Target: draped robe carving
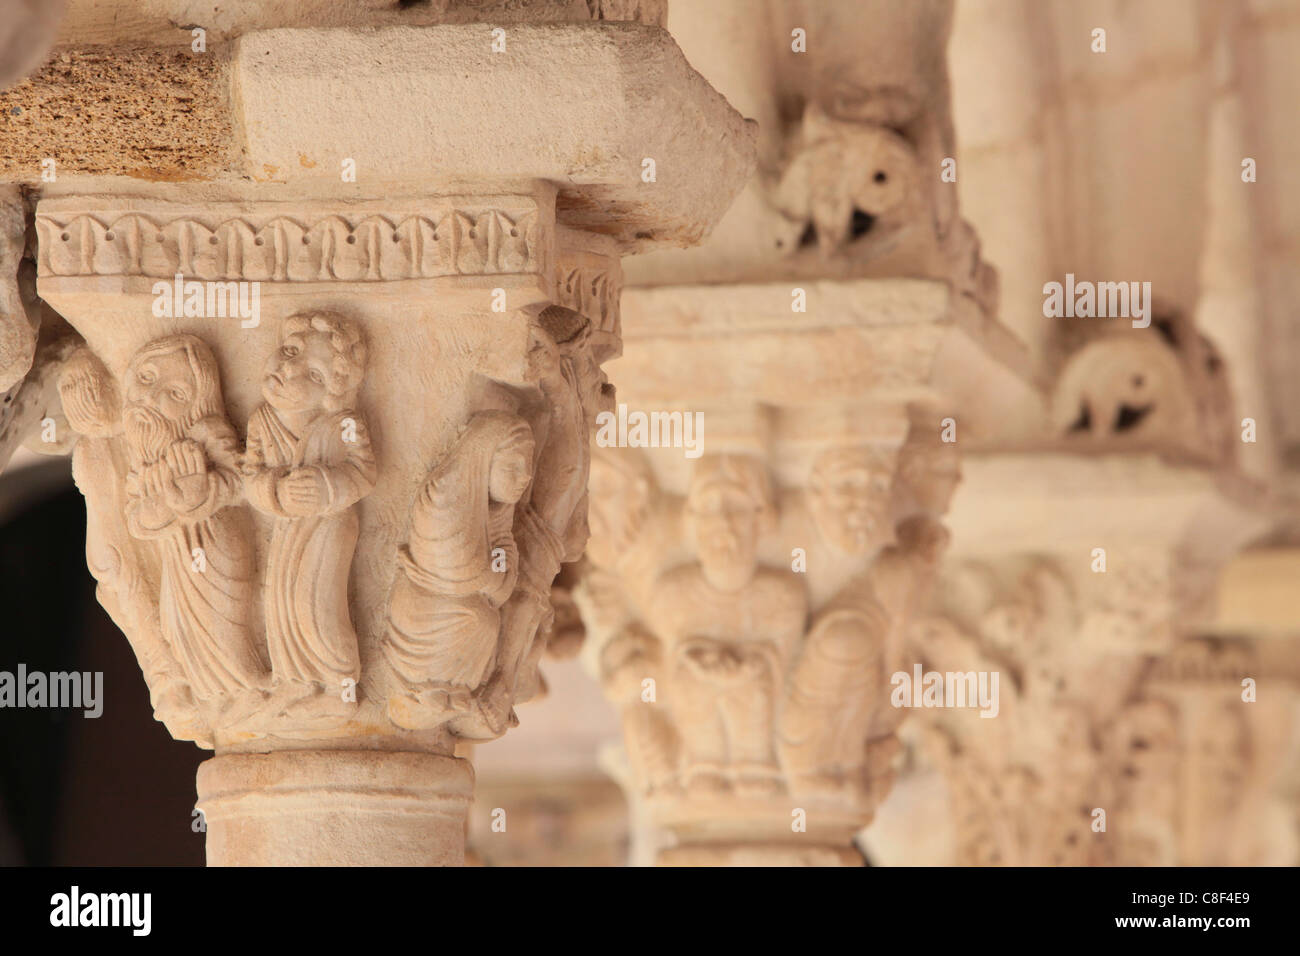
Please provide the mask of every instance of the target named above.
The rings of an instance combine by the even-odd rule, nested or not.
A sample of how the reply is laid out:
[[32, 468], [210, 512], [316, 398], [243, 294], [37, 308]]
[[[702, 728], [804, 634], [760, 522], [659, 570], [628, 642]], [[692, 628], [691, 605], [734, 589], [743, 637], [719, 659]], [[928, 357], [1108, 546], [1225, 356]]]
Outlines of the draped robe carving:
[[264, 673], [249, 626], [253, 563], [246, 516], [237, 506], [242, 488], [237, 469], [238, 444], [235, 432], [223, 415], [215, 360], [206, 344], [193, 336], [181, 335], [155, 341], [136, 354], [126, 376], [124, 417], [132, 464], [125, 480], [127, 529], [134, 538], [155, 541], [161, 558], [160, 611], [163, 634], [199, 702], [216, 702], [264, 684]]
[[[257, 509], [275, 517], [265, 568], [265, 615], [268, 651], [276, 681], [315, 682], [336, 687], [344, 680], [359, 677], [357, 641], [348, 606], [348, 578], [360, 523], [353, 506], [374, 486], [377, 469], [366, 423], [356, 410], [319, 415], [300, 436], [294, 434], [270, 405], [262, 404], [249, 421], [245, 466], [247, 498]], [[318, 471], [328, 492], [318, 514], [293, 514], [282, 505], [274, 488], [278, 476], [309, 468]]]
[[483, 412], [475, 416], [424, 486], [413, 507], [410, 539], [399, 553], [400, 570], [392, 592], [386, 657], [408, 693], [414, 694], [440, 689], [456, 709], [467, 709], [470, 694], [485, 682], [496, 662], [502, 606], [514, 591], [521, 561], [513, 532], [517, 504], [531, 479], [534, 442], [527, 422], [507, 412]]

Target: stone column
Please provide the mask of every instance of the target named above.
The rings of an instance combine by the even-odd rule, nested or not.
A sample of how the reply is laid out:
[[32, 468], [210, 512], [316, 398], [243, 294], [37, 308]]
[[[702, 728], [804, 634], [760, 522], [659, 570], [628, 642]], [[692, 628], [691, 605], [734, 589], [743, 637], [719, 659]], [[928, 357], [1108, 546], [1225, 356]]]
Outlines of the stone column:
[[[181, 184], [123, 186], [61, 158], [69, 170], [35, 205], [37, 290], [84, 340], [60, 366], [61, 415], [76, 438], [72, 467], [88, 507], [87, 555], [101, 601], [133, 643], [159, 717], [174, 735], [215, 751], [197, 777], [211, 864], [461, 864], [473, 773], [457, 742], [492, 740], [517, 722], [513, 706], [538, 692], [537, 663], [552, 630], [551, 581], [585, 547], [590, 428], [613, 392], [599, 366], [620, 351], [621, 256], [657, 245], [698, 242], [725, 208], [753, 164], [753, 130], [690, 68], [663, 29], [660, 5], [599, 3], [544, 10], [528, 23], [504, 4], [475, 11], [503, 22], [466, 23], [459, 5], [435, 5], [400, 24], [385, 10], [363, 31], [299, 23], [218, 23], [207, 107], [219, 120], [203, 174], [183, 172]], [[40, 75], [5, 96], [35, 97], [58, 77]], [[105, 70], [126, 88], [137, 81], [130, 61]]]
[[[947, 539], [941, 520], [957, 478], [957, 445], [1041, 414], [1042, 400], [1028, 383], [1024, 349], [993, 317], [997, 280], [957, 212], [944, 47], [952, 9], [949, 2], [826, 4], [794, 1], [768, 3], [766, 24], [746, 23], [735, 49], [714, 62], [720, 87], [774, 121], [762, 129], [760, 174], [701, 251], [649, 255], [638, 265], [625, 299], [626, 356], [618, 361], [619, 415], [597, 439], [602, 448], [593, 463], [593, 528], [592, 548], [577, 599], [588, 628], [587, 663], [621, 710], [636, 821], [674, 841], [657, 858], [665, 864], [861, 864], [851, 841], [889, 788], [902, 710], [890, 704], [890, 677], [900, 666], [904, 634]], [[687, 46], [736, 21], [741, 4], [723, 3], [668, 20]], [[771, 69], [739, 70], [760, 44]]]
[[[1300, 856], [1300, 833], [1295, 814], [1295, 792], [1298, 698], [1295, 654], [1289, 644], [1236, 635], [1190, 639], [1153, 668], [1145, 693], [1169, 714], [1167, 773], [1162, 784], [1167, 790], [1168, 828], [1174, 840], [1174, 861], [1183, 866], [1292, 866]], [[1138, 803], [1133, 809], [1139, 812], [1147, 808]]]
[[[861, 864], [851, 840], [889, 789], [902, 710], [890, 704], [890, 678], [903, 664], [904, 636], [949, 536], [940, 521], [959, 478], [957, 450], [936, 382], [955, 379], [951, 364], [979, 370], [991, 394], [1016, 381], [1010, 372], [984, 356], [979, 338], [954, 318], [951, 294], [944, 283], [913, 280], [818, 284], [806, 315], [789, 313], [789, 285], [660, 288], [626, 296], [627, 355], [619, 361], [629, 402], [602, 422], [592, 467], [592, 539], [577, 599], [587, 626], [586, 660], [622, 713], [633, 798], [650, 825], [676, 838], [658, 861], [684, 865]], [[977, 402], [961, 427], [980, 428]]]

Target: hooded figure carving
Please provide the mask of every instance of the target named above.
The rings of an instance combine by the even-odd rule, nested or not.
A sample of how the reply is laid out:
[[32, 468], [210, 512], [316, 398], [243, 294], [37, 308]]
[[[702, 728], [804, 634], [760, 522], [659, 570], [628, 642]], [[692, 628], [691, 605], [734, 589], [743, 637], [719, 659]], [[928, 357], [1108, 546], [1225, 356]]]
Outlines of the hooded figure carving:
[[531, 482], [534, 439], [525, 420], [507, 412], [489, 411], [475, 415], [448, 454], [433, 471], [413, 506], [409, 543], [399, 551], [400, 570], [392, 592], [386, 657], [408, 693], [435, 690], [442, 690], [459, 710], [468, 706], [470, 694], [484, 684], [496, 662], [501, 606], [514, 590], [519, 563], [513, 529], [516, 507]]

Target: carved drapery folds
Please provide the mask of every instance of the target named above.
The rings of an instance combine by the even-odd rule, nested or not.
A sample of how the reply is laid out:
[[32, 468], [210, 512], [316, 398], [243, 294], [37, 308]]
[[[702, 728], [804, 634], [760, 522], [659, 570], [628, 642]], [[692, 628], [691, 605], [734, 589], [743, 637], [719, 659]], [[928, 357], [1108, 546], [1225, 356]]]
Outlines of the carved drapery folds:
[[[410, 735], [412, 748], [450, 754], [455, 736], [490, 740], [516, 722], [512, 705], [539, 692], [537, 665], [552, 624], [551, 588], [562, 562], [578, 560], [586, 541], [587, 435], [609, 389], [598, 365], [618, 348], [616, 300], [621, 277], [611, 244], [563, 230], [575, 243], [555, 252], [556, 229], [538, 194], [435, 203], [423, 212], [298, 213], [304, 229], [274, 209], [231, 216], [218, 207], [196, 214], [161, 203], [125, 209], [43, 208], [37, 218], [43, 294], [78, 320], [88, 342], [63, 363], [59, 386], [64, 415], [75, 434], [74, 473], [88, 505], [87, 556], [102, 602], [133, 643], [150, 687], [157, 717], [177, 736], [217, 750], [275, 748], [275, 741]], [[579, 263], [591, 294], [563, 287], [551, 262]], [[95, 316], [79, 314], [86, 281], [113, 284]], [[410, 301], [368, 298], [365, 289], [412, 281]], [[260, 315], [236, 313], [245, 281], [259, 281]], [[497, 286], [514, 300], [506, 313], [491, 310]], [[212, 287], [221, 287], [222, 311], [212, 315]], [[589, 313], [548, 303], [557, 299], [587, 306]], [[459, 283], [480, 276], [477, 292]]]
[[208, 344], [194, 335], [177, 335], [151, 341], [135, 354], [126, 370], [122, 384], [122, 427], [128, 467], [123, 479], [126, 500], [112, 503], [124, 512], [129, 535], [144, 543], [145, 560], [159, 569], [158, 599], [163, 636], [193, 696], [213, 728], [224, 728], [266, 681], [252, 633], [253, 549], [247, 512], [240, 506], [239, 441], [226, 416], [216, 360]]
[[[449, 216], [423, 251], [449, 255], [458, 270], [420, 269], [421, 231], [390, 226], [426, 220], [401, 212], [304, 215], [303, 220], [333, 225], [288, 236], [278, 209], [235, 217], [219, 206], [197, 214], [150, 202], [137, 209], [49, 210], [38, 216], [42, 295], [72, 319], [86, 341], [61, 364], [58, 393], [74, 439], [73, 472], [88, 504], [87, 556], [100, 600], [131, 641], [150, 688], [155, 714], [175, 736], [218, 751], [198, 777], [211, 863], [460, 862], [472, 771], [454, 755], [458, 739], [491, 740], [518, 722], [513, 706], [542, 690], [538, 665], [552, 629], [551, 589], [563, 562], [576, 562], [585, 546], [589, 433], [610, 392], [599, 364], [618, 350], [617, 313], [600, 294], [583, 298], [558, 286], [554, 261], [580, 261], [616, 299], [621, 275], [614, 244], [587, 235], [558, 254], [548, 190], [480, 200], [476, 217]], [[151, 260], [138, 241], [176, 235], [175, 259]], [[62, 264], [48, 247], [76, 234], [82, 258]], [[371, 780], [359, 803], [338, 802], [339, 786]], [[469, 255], [483, 222], [489, 230], [483, 256]], [[213, 256], [195, 277], [167, 270], [197, 267], [203, 254]], [[425, 795], [412, 804], [404, 778]], [[322, 844], [324, 831], [346, 836]]]
[[[426, 9], [225, 11], [204, 26], [210, 47], [186, 63], [184, 87], [205, 103], [192, 150], [140, 148], [111, 121], [74, 124], [62, 143], [102, 143], [108, 164], [68, 150], [9, 166], [10, 177], [34, 187], [35, 209], [13, 188], [1, 196], [0, 387], [24, 380], [0, 426], [0, 455], [61, 397], [76, 444], [74, 467], [88, 506], [87, 555], [102, 600], [135, 647], [160, 717], [175, 734], [217, 751], [198, 776], [211, 862], [461, 863], [472, 771], [457, 742], [495, 738], [517, 721], [514, 704], [543, 692], [538, 665], [555, 623], [550, 594], [562, 564], [578, 561], [585, 546], [589, 433], [611, 394], [599, 366], [620, 352], [621, 256], [703, 239], [754, 170], [756, 130], [692, 69], [666, 30], [663, 0], [474, 1], [416, 5]], [[158, 14], [135, 22], [127, 56], [112, 26], [93, 42], [119, 99], [148, 99], [148, 84], [121, 64], [175, 45], [175, 22]], [[36, 350], [25, 291], [34, 270], [38, 294], [76, 330], [46, 362]], [[101, 98], [46, 71], [14, 96]], [[680, 112], [671, 129], [653, 121], [668, 102]], [[662, 179], [640, 175], [646, 156], [660, 164]], [[130, 191], [104, 171], [136, 177]]]
[[[417, 730], [447, 723], [455, 733], [475, 739], [496, 737], [514, 721], [512, 701], [531, 698], [539, 689], [537, 665], [553, 623], [550, 590], [563, 562], [577, 561], [586, 542], [587, 433], [605, 403], [605, 381], [589, 352], [590, 326], [584, 318], [573, 337], [557, 344], [545, 324], [536, 324], [527, 362], [538, 383], [539, 397], [528, 417], [502, 411], [477, 412], [430, 475], [413, 505], [408, 543], [400, 553], [400, 572], [393, 586], [384, 654], [394, 685], [389, 695], [388, 716], [398, 726]], [[556, 307], [545, 315], [562, 320], [566, 310]]]
[[246, 496], [251, 505], [274, 520], [266, 560], [263, 616], [269, 660], [280, 703], [290, 712], [308, 698], [320, 697], [328, 710], [348, 710], [339, 689], [354, 685], [360, 675], [357, 641], [347, 602], [348, 571], [359, 528], [355, 505], [373, 489], [378, 470], [365, 419], [355, 406], [365, 370], [366, 346], [361, 331], [345, 317], [327, 312], [297, 313], [285, 322], [280, 343], [268, 362], [263, 388], [264, 401], [249, 419], [243, 468]]
[[[88, 351], [68, 369], [62, 387], [71, 420], [82, 431], [74, 466], [91, 509], [91, 566], [99, 578], [101, 596], [158, 675], [159, 714], [178, 736], [194, 736], [210, 747], [214, 731], [238, 728], [261, 735], [345, 721], [355, 712], [361, 667], [347, 594], [359, 523], [356, 507], [377, 481], [377, 455], [355, 398], [363, 376], [365, 348], [358, 326], [340, 315], [315, 310], [290, 316], [266, 372], [263, 404], [254, 409], [242, 442], [225, 417], [212, 350], [198, 336], [180, 335], [152, 341], [136, 354], [125, 373], [120, 420], [110, 405], [119, 386]], [[549, 621], [549, 587], [563, 560], [577, 558], [582, 547], [584, 471], [579, 464], [567, 476], [562, 507], [525, 493], [552, 488], [533, 479], [539, 456], [532, 426], [516, 413], [489, 410], [473, 414], [459, 439], [434, 468], [411, 508], [409, 543], [400, 549], [383, 652], [392, 674], [387, 711], [400, 728], [437, 728], [468, 707], [493, 675], [492, 712], [468, 721], [473, 736], [494, 736], [504, 730], [520, 677], [537, 662], [530, 649]], [[543, 420], [540, 430], [554, 444], [583, 438], [581, 411], [570, 421]], [[269, 518], [270, 534], [257, 563], [249, 508]], [[194, 720], [194, 708], [204, 729], [199, 735], [179, 720]]]
[[[681, 492], [662, 488], [650, 459], [635, 449], [599, 449], [592, 464], [592, 542], [576, 597], [588, 631], [586, 659], [621, 714], [635, 800], [645, 802], [656, 824], [673, 832], [678, 842], [663, 858], [672, 862], [853, 862], [850, 838], [887, 792], [901, 711], [889, 704], [889, 677], [901, 662], [902, 635], [948, 538], [938, 519], [952, 493], [952, 455], [922, 418], [901, 454], [896, 443], [844, 436], [807, 456], [808, 471], [799, 485], [779, 487], [770, 461], [742, 439], [674, 470]], [[899, 478], [899, 458], [910, 461], [908, 488]]]

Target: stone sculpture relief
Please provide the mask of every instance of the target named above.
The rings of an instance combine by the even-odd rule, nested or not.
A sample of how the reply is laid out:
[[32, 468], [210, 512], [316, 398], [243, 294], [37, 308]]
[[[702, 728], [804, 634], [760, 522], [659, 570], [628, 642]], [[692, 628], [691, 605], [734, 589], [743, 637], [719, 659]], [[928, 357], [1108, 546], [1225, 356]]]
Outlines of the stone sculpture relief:
[[981, 260], [978, 239], [966, 221], [947, 222], [937, 208], [948, 201], [936, 190], [921, 186], [931, 180], [920, 172], [937, 165], [943, 157], [931, 150], [923, 159], [917, 148], [896, 130], [912, 123], [890, 124], [835, 118], [813, 101], [805, 110], [802, 127], [792, 146], [793, 155], [770, 190], [770, 201], [789, 226], [777, 240], [796, 273], [830, 272], [845, 275], [897, 274], [948, 279], [958, 294], [970, 297], [988, 314], [996, 308], [997, 282], [993, 269]]
[[683, 735], [682, 778], [688, 790], [770, 792], [783, 786], [775, 751], [775, 732], [782, 679], [794, 648], [804, 629], [808, 606], [803, 582], [793, 573], [758, 565], [759, 535], [772, 528], [775, 516], [772, 494], [763, 462], [738, 456], [703, 458], [697, 466], [686, 500], [687, 535], [699, 560], [665, 572], [653, 588], [651, 626], [664, 640], [666, 677], [672, 693], [669, 705], [677, 726], [691, 731]]
[[129, 467], [124, 446], [119, 439], [122, 433], [122, 404], [117, 383], [99, 360], [84, 346], [71, 356], [62, 370], [59, 388], [63, 412], [70, 427], [79, 435], [72, 450], [72, 476], [87, 503], [86, 563], [97, 583], [96, 597], [115, 623], [129, 637], [151, 693], [151, 702], [158, 717], [178, 739], [206, 739], [187, 678], [183, 675], [162, 630], [159, 606], [160, 580], [153, 565], [145, 558], [144, 545], [129, 532], [122, 505], [127, 500], [126, 483]]
[[258, 692], [268, 679], [255, 645], [252, 618], [254, 573], [250, 529], [241, 499], [238, 440], [225, 414], [216, 360], [207, 344], [193, 335], [175, 335], [153, 341], [138, 352], [126, 370], [123, 413], [128, 465], [125, 483], [125, 517], [131, 536], [155, 544], [161, 569], [160, 610], [163, 633], [196, 699], [217, 727], [248, 715], [249, 691]]
[[1143, 866], [1166, 861], [1176, 865], [1249, 866], [1293, 865], [1297, 835], [1288, 828], [1295, 800], [1287, 782], [1288, 750], [1295, 746], [1282, 715], [1294, 706], [1286, 691], [1272, 698], [1273, 711], [1262, 697], [1247, 704], [1243, 699], [1243, 678], [1255, 677], [1277, 689], [1293, 686], [1288, 669], [1266, 664], [1267, 642], [1227, 638], [1192, 638], [1152, 663], [1137, 716], [1153, 715], [1145, 720], [1131, 719], [1120, 725], [1127, 733], [1115, 741], [1116, 759], [1126, 759], [1120, 779], [1131, 836], [1115, 847], [1121, 861]]
[[873, 554], [893, 539], [890, 492], [896, 462], [894, 454], [866, 447], [828, 449], [819, 457], [809, 477], [807, 495], [810, 509], [821, 535], [840, 551], [854, 555]]
[[[401, 549], [371, 690], [362, 689], [362, 654], [350, 602], [350, 581], [363, 501], [377, 483], [379, 466], [359, 397], [367, 365], [367, 344], [360, 324], [331, 310], [306, 309], [284, 319], [261, 381], [261, 402], [250, 414], [244, 443], [226, 417], [217, 361], [211, 348], [195, 334], [168, 336], [148, 343], [131, 358], [120, 385], [88, 348], [69, 357], [59, 385], [65, 414], [76, 435], [74, 470], [89, 507], [87, 554], [102, 603], [133, 642], [152, 691], [156, 713], [176, 734], [212, 747], [214, 734], [309, 736], [345, 726], [367, 702], [401, 731], [440, 729], [478, 739], [495, 737], [516, 721], [513, 704], [543, 691], [538, 665], [553, 626], [552, 589], [562, 563], [579, 559], [586, 540], [587, 435], [611, 395], [588, 344], [593, 325], [582, 315], [556, 307], [534, 322], [527, 361], [531, 392], [490, 386], [487, 393], [518, 408], [475, 411], [431, 470], [412, 503], [408, 537]], [[266, 542], [260, 553], [252, 547], [255, 513]]]
[[[595, 426], [595, 417], [608, 403], [604, 378], [586, 346], [592, 326], [584, 321], [575, 329], [562, 321], [576, 315], [559, 307], [542, 313], [544, 323], [549, 314], [559, 324], [549, 328], [544, 324], [535, 331], [529, 356], [530, 378], [538, 383], [542, 410], [533, 425], [536, 450], [532, 484], [515, 533], [519, 551], [519, 573], [514, 593], [503, 607], [503, 630], [498, 666], [483, 693], [486, 727], [495, 737], [514, 719], [511, 702], [531, 700], [541, 689], [538, 667], [554, 617], [549, 594], [563, 562], [580, 558], [587, 539], [587, 482], [590, 466], [588, 435]], [[480, 728], [463, 724], [459, 732], [482, 733]]]
[[894, 513], [898, 519], [921, 515], [941, 515], [946, 512], [961, 482], [960, 457], [956, 443], [937, 440], [923, 429], [913, 428], [899, 451], [897, 461], [897, 481], [892, 484]]
[[37, 345], [38, 310], [28, 306], [23, 286], [30, 285], [30, 264], [25, 259], [27, 215], [21, 194], [17, 186], [2, 186], [0, 190], [0, 389], [9, 389], [20, 383], [31, 366]]
[[348, 580], [359, 524], [355, 504], [375, 486], [377, 467], [365, 419], [355, 406], [365, 369], [366, 345], [359, 328], [344, 317], [330, 312], [303, 312], [286, 320], [279, 346], [268, 361], [262, 390], [265, 401], [250, 417], [243, 466], [244, 488], [250, 505], [274, 519], [264, 563], [264, 609], [265, 631], [275, 691], [275, 706], [297, 711], [335, 713], [348, 710], [345, 689], [360, 677], [357, 640], [348, 605]]
[[[384, 659], [392, 675], [387, 708], [388, 718], [404, 729], [426, 729], [447, 725], [453, 733], [477, 739], [495, 737], [516, 721], [512, 703], [534, 697], [543, 687], [537, 668], [553, 623], [551, 589], [563, 562], [577, 560], [586, 541], [587, 433], [604, 402], [604, 379], [587, 353], [588, 323], [572, 328], [573, 313], [559, 308], [534, 329], [529, 365], [540, 395], [529, 416], [497, 409], [475, 413], [428, 477], [413, 506], [408, 540], [399, 553], [400, 569], [390, 597], [388, 632], [383, 643]], [[569, 329], [555, 327], [568, 318]]]
[[526, 208], [470, 210], [453, 206], [425, 215], [398, 216], [374, 215], [346, 219], [335, 214], [310, 222], [282, 216], [254, 220], [233, 219], [210, 226], [191, 217], [169, 220], [132, 213], [109, 220], [94, 215], [38, 216], [35, 224], [42, 238], [39, 264], [42, 275], [138, 275], [169, 279], [179, 273], [202, 280], [287, 281], [376, 281], [538, 271], [539, 232], [536, 213]]
[[915, 149], [900, 135], [887, 127], [836, 122], [813, 103], [805, 111], [797, 151], [783, 174], [772, 198], [779, 210], [793, 221], [806, 224], [798, 246], [815, 243], [822, 256], [839, 255], [861, 238], [871, 243], [877, 256], [890, 248], [900, 233], [923, 213]]
[[1131, 866], [1174, 866], [1180, 861], [1177, 830], [1180, 747], [1177, 709], [1166, 700], [1141, 700], [1130, 705], [1118, 716], [1108, 741], [1107, 763], [1116, 773], [1113, 785], [1118, 808], [1114, 822], [1119, 838], [1112, 854], [1114, 864]]
[[[986, 721], [958, 709], [925, 711], [934, 758], [946, 775], [956, 811], [957, 862], [966, 865], [1094, 865], [1107, 862], [1161, 862], [1172, 849], [1166, 827], [1170, 761], [1176, 746], [1168, 706], [1143, 698], [1142, 681], [1148, 659], [1140, 644], [1100, 646], [1084, 633], [1092, 616], [1076, 587], [1051, 560], [1031, 560], [1018, 571], [971, 564], [955, 570], [944, 589], [952, 616], [925, 619], [911, 632], [912, 648], [927, 669], [944, 672], [997, 671], [1000, 675], [999, 719]], [[1095, 808], [1110, 814], [1107, 831], [1093, 830]]]
[[800, 67], [782, 77], [782, 95], [799, 117], [782, 143], [783, 156], [764, 178], [767, 200], [785, 222], [775, 241], [789, 269], [800, 275], [836, 276], [883, 275], [946, 279], [957, 294], [972, 299], [987, 315], [996, 311], [997, 275], [982, 259], [974, 230], [958, 215], [955, 186], [955, 139], [951, 123], [947, 72], [942, 51], [951, 26], [951, 3], [899, 4], [864, 0], [859, 15], [872, 25], [870, 31], [845, 30], [833, 6], [797, 1], [782, 5], [788, 17], [824, 39], [800, 57]]
[[[592, 465], [592, 541], [576, 596], [590, 638], [585, 659], [620, 712], [631, 779], [662, 825], [683, 833], [699, 827], [732, 832], [740, 818], [749, 820], [749, 841], [780, 840], [793, 806], [816, 807], [822, 835], [812, 843], [833, 847], [869, 816], [888, 789], [899, 744], [895, 731], [905, 712], [889, 705], [889, 676], [901, 666], [907, 623], [917, 614], [948, 538], [931, 507], [945, 508], [956, 481], [950, 456], [930, 449], [932, 442], [916, 438], [907, 447], [909, 489], [898, 486], [899, 446], [831, 442], [811, 455], [806, 485], [777, 495], [765, 458], [748, 451], [709, 453], [694, 463], [681, 497], [662, 491], [644, 457], [624, 449], [602, 450]], [[859, 570], [817, 599], [825, 557], [810, 558], [805, 572], [773, 562], [793, 527], [827, 541], [817, 555], [849, 555]]]
[[36, 270], [28, 241], [29, 209], [18, 185], [0, 186], [0, 391], [0, 466], [6, 465], [17, 449], [25, 444], [36, 452], [62, 454], [70, 451], [63, 428], [54, 442], [32, 442], [46, 419], [62, 420], [58, 387], [64, 367], [72, 354], [84, 344], [82, 338], [36, 294]]
[[501, 626], [501, 607], [513, 592], [519, 571], [519, 549], [514, 538], [515, 511], [531, 480], [535, 445], [530, 426], [519, 416], [503, 412], [482, 412], [476, 414], [451, 450], [434, 470], [413, 505], [409, 542], [400, 553], [401, 570], [392, 592], [387, 656], [408, 694], [389, 699], [389, 714], [398, 725], [419, 727], [422, 721], [441, 722], [444, 710], [468, 710], [471, 696], [483, 686], [496, 662]]
[[679, 766], [681, 744], [675, 725], [663, 708], [643, 706], [647, 679], [657, 687], [664, 684], [664, 643], [643, 623], [629, 582], [650, 580], [655, 572], [653, 565], [661, 550], [653, 540], [680, 516], [659, 490], [644, 458], [610, 449], [597, 449], [592, 458], [589, 479], [591, 539], [574, 597], [585, 626], [599, 636], [584, 649], [598, 648], [594, 669], [608, 698], [619, 709], [628, 759], [646, 795], [680, 789]]
[[[556, 628], [552, 598], [557, 572], [583, 555], [591, 419], [612, 399], [598, 364], [619, 353], [620, 258], [657, 247], [699, 244], [752, 174], [756, 131], [692, 68], [666, 29], [665, 0], [440, 0], [384, 5], [224, 5], [198, 24], [153, 8], [123, 22], [97, 8], [70, 13], [57, 63], [4, 95], [9, 139], [0, 226], [0, 390], [21, 384], [0, 412], [0, 457], [46, 417], [76, 438], [78, 476], [90, 510], [88, 553], [103, 598], [140, 653], [160, 718], [215, 751], [197, 781], [211, 863], [461, 863], [473, 773], [457, 739], [489, 740], [516, 722], [515, 705], [546, 691], [538, 666]], [[201, 134], [121, 139], [110, 102], [146, 102], [157, 83], [173, 88]], [[415, 69], [431, 82], [385, 117], [363, 110], [330, 129], [329, 111], [301, 107], [346, 100]], [[35, 329], [27, 292], [36, 290], [80, 336], [42, 359], [55, 327]], [[556, 99], [545, 90], [575, 63], [588, 75], [590, 97]], [[261, 314], [229, 321], [231, 284], [258, 289]], [[524, 92], [505, 125], [480, 122], [507, 87]], [[66, 430], [51, 379], [82, 341], [90, 351], [65, 374]], [[641, 120], [663, 113], [660, 90], [685, 110], [670, 131]], [[57, 113], [77, 129], [40, 146], [44, 119]], [[184, 308], [160, 309], [158, 283], [182, 285]], [[690, 175], [641, 179], [642, 156]], [[304, 120], [297, 131], [247, 113], [265, 108]], [[413, 689], [416, 712], [390, 720], [390, 703]], [[455, 96], [444, 95], [448, 68], [466, 81]], [[533, 121], [555, 105], [569, 112], [539, 126]], [[399, 633], [415, 656], [393, 661]], [[360, 44], [367, 70], [348, 69]]]
[[1051, 399], [1052, 425], [1056, 434], [1068, 440], [1110, 444], [1119, 447], [1140, 446], [1225, 463], [1231, 461], [1240, 442], [1225, 366], [1212, 343], [1181, 316], [1157, 315], [1148, 329], [1116, 328], [1114, 323], [1104, 323], [1091, 335], [1062, 336], [1061, 347], [1071, 349], [1062, 366]]

